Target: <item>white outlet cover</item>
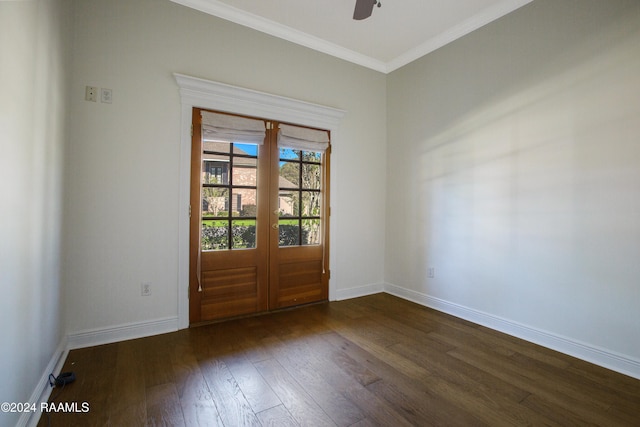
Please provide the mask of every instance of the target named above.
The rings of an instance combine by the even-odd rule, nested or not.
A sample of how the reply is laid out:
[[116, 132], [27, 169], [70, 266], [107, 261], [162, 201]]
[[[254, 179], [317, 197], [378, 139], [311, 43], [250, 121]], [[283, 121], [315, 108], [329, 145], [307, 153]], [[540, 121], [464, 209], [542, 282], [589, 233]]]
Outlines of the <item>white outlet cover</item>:
[[152, 292], [151, 289], [151, 283], [145, 282], [143, 283], [141, 283], [141, 295], [144, 296], [150, 296]]
[[86, 86], [85, 93], [85, 99], [86, 101], [97, 102], [97, 96], [98, 88], [96, 87]]

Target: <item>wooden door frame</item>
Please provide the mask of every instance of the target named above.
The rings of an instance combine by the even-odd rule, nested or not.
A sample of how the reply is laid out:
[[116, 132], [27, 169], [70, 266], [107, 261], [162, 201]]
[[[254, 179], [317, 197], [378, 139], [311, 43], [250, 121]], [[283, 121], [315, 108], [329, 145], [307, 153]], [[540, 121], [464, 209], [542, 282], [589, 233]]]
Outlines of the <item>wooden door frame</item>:
[[[257, 213], [256, 246], [248, 249], [234, 251], [229, 240], [229, 246], [222, 250], [202, 251], [200, 241], [202, 230], [202, 200], [203, 152], [202, 115], [206, 112], [217, 114], [228, 114], [195, 107], [192, 109], [190, 198], [191, 214], [190, 222], [189, 307], [189, 325], [195, 325], [236, 316], [259, 313], [313, 302], [326, 301], [329, 295], [330, 250], [329, 243], [330, 221], [329, 209], [330, 201], [330, 162], [331, 144], [324, 150], [319, 161], [320, 179], [318, 185], [320, 201], [319, 219], [321, 223], [319, 244], [305, 244], [301, 241], [293, 246], [281, 246], [279, 224], [281, 217], [279, 208], [281, 171], [280, 148], [277, 142], [280, 123], [255, 117], [246, 118], [266, 123], [265, 144], [259, 145], [256, 158], [257, 174], [256, 178]], [[290, 159], [302, 175], [307, 162], [300, 151], [298, 159]], [[230, 165], [236, 164], [232, 157], [235, 150], [221, 149], [220, 156], [226, 156], [221, 152], [228, 152]], [[301, 190], [317, 187], [305, 187], [302, 180], [298, 183]], [[226, 216], [230, 227], [232, 223], [231, 216]], [[214, 277], [225, 277], [224, 282]], [[229, 177], [236, 175], [229, 170]], [[230, 177], [228, 184], [234, 186]]]
[[[178, 271], [177, 284], [178, 308], [177, 329], [189, 328], [189, 220], [191, 157], [191, 128], [193, 107], [196, 107], [242, 115], [261, 117], [271, 120], [330, 130], [334, 150], [340, 146], [339, 127], [346, 112], [342, 110], [266, 93], [184, 75], [175, 73], [174, 77], [180, 89], [181, 105], [179, 194], [178, 207]], [[334, 281], [329, 281], [329, 300], [334, 300], [336, 296]], [[340, 209], [331, 209], [334, 216]], [[334, 178], [329, 182], [337, 182]], [[335, 194], [334, 189], [329, 190]]]

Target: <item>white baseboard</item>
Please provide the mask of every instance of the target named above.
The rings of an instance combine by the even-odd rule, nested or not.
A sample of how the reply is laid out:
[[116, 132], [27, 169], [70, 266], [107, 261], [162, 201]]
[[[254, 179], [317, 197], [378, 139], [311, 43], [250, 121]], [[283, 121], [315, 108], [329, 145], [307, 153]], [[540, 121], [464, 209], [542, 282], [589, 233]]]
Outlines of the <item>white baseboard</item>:
[[385, 292], [419, 304], [516, 337], [586, 361], [635, 378], [640, 379], [640, 361], [624, 355], [619, 354], [565, 337], [517, 323], [506, 319], [450, 302], [388, 283], [383, 286]]
[[380, 293], [384, 291], [384, 284], [381, 283], [377, 284], [371, 284], [352, 288], [344, 289], [336, 291], [336, 296], [335, 300], [339, 301], [364, 296]]
[[68, 334], [67, 345], [68, 349], [74, 349], [117, 342], [126, 340], [139, 338], [177, 331], [178, 329], [178, 320], [177, 316], [149, 321], [132, 323], [105, 328], [101, 328], [76, 332]]
[[[58, 375], [63, 366], [68, 354], [69, 350], [91, 346], [111, 343], [125, 340], [138, 338], [176, 331], [178, 327], [178, 317], [172, 317], [145, 322], [133, 323], [106, 328], [102, 328], [71, 333], [62, 339], [52, 357], [41, 376], [41, 380], [37, 385], [28, 401], [34, 403], [39, 407], [41, 402], [45, 402], [49, 399], [52, 389], [49, 383], [49, 374]], [[15, 426], [21, 427], [34, 427], [38, 424], [41, 414], [38, 410], [34, 412], [24, 412]]]
[[[66, 358], [68, 353], [66, 336], [61, 341], [41, 375], [41, 379], [32, 393], [28, 402], [37, 404], [37, 408], [40, 408], [40, 404], [47, 401], [53, 389], [50, 385], [49, 380], [49, 374], [53, 373], [58, 376]], [[21, 427], [36, 427], [42, 413], [38, 410], [33, 412], [24, 412], [18, 420], [16, 426]]]
[[[388, 283], [383, 284], [374, 284], [341, 290], [336, 293], [337, 301], [385, 292], [416, 303], [543, 346], [578, 358], [629, 376], [640, 379], [640, 361], [564, 337], [524, 325], [467, 307]], [[172, 332], [178, 330], [178, 317], [169, 317], [164, 319], [120, 325], [114, 327], [93, 329], [72, 333], [62, 340], [41, 376], [41, 380], [34, 390], [29, 401], [38, 404], [47, 401], [52, 390], [47, 379], [50, 373], [59, 373], [70, 350]], [[25, 412], [18, 421], [17, 427], [34, 427], [38, 424], [40, 412], [29, 413]]]

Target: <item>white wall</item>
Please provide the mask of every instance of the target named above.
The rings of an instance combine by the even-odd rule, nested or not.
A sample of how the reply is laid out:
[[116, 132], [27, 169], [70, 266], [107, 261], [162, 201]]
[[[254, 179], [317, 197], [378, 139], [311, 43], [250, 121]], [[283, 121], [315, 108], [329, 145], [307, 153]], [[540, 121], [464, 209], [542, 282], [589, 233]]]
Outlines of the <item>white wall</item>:
[[[60, 258], [62, 210], [62, 163], [65, 138], [65, 107], [70, 39], [69, 24], [70, 2], [63, 0], [44, 0], [25, 2], [0, 2], [0, 219], [0, 291], [0, 324], [2, 328], [2, 342], [0, 346], [0, 366], [4, 367], [3, 379], [0, 383], [0, 402], [24, 402], [30, 399], [34, 390], [39, 389], [51, 361], [60, 357], [58, 345], [63, 339], [63, 329], [60, 275]], [[0, 412], [0, 425], [15, 425], [21, 414]]]
[[[388, 156], [386, 281], [392, 291], [417, 300], [534, 337], [540, 341], [596, 360], [600, 349], [606, 356], [597, 362], [640, 376], [640, 309], [640, 120], [640, 5], [637, 1], [537, 0], [523, 8], [389, 75], [388, 84]], [[435, 278], [428, 278], [428, 267], [435, 267]]]
[[[347, 110], [340, 133], [341, 145], [333, 147], [332, 166], [333, 231], [332, 240], [332, 280], [342, 294], [354, 288], [383, 283], [385, 199], [386, 76], [163, 0], [83, 0], [75, 3], [73, 81], [71, 89], [71, 138], [67, 153], [64, 279], [67, 297], [73, 309], [68, 312], [67, 330], [72, 335], [97, 332], [123, 325], [177, 317], [179, 152], [180, 144], [180, 96], [172, 73], [176, 72]], [[113, 104], [84, 102], [84, 86], [89, 85], [113, 89]], [[140, 297], [140, 282], [152, 282], [152, 297]]]

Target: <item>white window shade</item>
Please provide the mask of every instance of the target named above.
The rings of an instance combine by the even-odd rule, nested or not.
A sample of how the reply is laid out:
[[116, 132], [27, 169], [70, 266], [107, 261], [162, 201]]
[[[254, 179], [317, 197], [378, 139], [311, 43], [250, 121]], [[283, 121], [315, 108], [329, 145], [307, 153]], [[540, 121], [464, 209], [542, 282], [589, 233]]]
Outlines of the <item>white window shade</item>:
[[205, 141], [223, 141], [263, 145], [266, 133], [265, 124], [262, 120], [251, 119], [237, 116], [215, 113], [201, 110], [203, 139]]
[[279, 126], [278, 139], [278, 147], [299, 150], [319, 152], [325, 152], [329, 145], [329, 135], [328, 131], [324, 131], [295, 126], [280, 124]]

